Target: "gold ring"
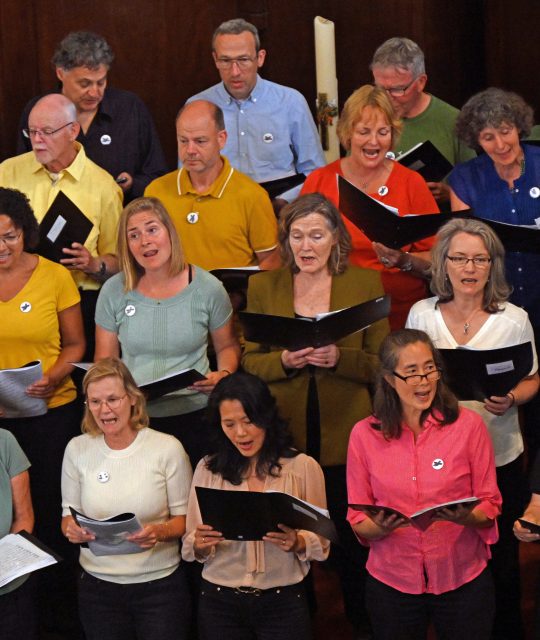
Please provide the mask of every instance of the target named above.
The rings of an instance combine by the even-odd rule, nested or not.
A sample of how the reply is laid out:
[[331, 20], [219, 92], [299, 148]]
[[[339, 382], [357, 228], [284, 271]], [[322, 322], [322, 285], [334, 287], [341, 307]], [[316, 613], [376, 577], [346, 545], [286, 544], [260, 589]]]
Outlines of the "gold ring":
[[203, 536], [202, 540], [204, 544], [206, 541], [206, 537]]

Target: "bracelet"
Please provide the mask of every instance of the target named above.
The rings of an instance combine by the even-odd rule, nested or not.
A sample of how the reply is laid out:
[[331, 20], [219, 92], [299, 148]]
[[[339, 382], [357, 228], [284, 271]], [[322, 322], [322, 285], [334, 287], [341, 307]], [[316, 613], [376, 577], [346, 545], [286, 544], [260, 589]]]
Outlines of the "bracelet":
[[163, 533], [159, 536], [159, 540], [162, 541], [167, 541], [169, 537], [169, 532], [168, 530], [170, 521], [167, 521], [161, 524]]
[[510, 407], [514, 406], [516, 403], [514, 394], [511, 392], [509, 392], [505, 395], [511, 399], [511, 402]]
[[413, 267], [413, 263], [412, 258], [409, 253], [410, 252], [404, 252], [404, 254], [408, 256], [408, 260], [403, 266], [399, 267], [400, 271], [404, 272], [408, 272], [412, 271]]
[[230, 371], [226, 369], [221, 369], [220, 372], [224, 372], [228, 375], [231, 375], [231, 371]]

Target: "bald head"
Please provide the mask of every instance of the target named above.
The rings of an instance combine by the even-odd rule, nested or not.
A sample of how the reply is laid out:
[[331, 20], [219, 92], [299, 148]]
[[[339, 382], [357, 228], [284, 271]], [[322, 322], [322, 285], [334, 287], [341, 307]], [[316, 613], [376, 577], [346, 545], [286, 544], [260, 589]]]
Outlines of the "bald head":
[[76, 118], [76, 110], [74, 104], [67, 98], [60, 94], [50, 94], [40, 99], [31, 110], [29, 117], [29, 132], [33, 150], [37, 160], [49, 170], [54, 172], [58, 172], [70, 165], [73, 161], [77, 153], [74, 142], [79, 132], [80, 128]]
[[219, 174], [223, 165], [220, 155], [221, 150], [224, 146], [227, 138], [221, 109], [211, 102], [198, 100], [185, 105], [180, 111], [177, 117], [176, 124], [179, 157], [184, 166], [190, 173], [191, 179], [203, 183], [211, 183]]

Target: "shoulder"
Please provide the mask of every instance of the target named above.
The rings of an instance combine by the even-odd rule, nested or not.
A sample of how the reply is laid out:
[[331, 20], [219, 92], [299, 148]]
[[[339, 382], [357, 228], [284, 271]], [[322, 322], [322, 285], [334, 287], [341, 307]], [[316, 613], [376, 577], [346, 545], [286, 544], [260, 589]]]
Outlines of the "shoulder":
[[308, 473], [322, 471], [319, 463], [312, 457], [304, 453], [299, 453], [291, 458], [280, 458], [279, 461], [283, 469], [305, 470]]
[[148, 446], [155, 447], [154, 451], [159, 451], [171, 455], [184, 455], [185, 451], [183, 446], [177, 438], [173, 436], [156, 430], [150, 427], [145, 427], [138, 432], [144, 439], [145, 448]]
[[400, 162], [393, 160], [393, 164], [391, 172], [391, 179], [416, 187], [420, 186], [422, 188], [428, 189], [427, 185], [423, 177], [419, 173], [408, 168], [401, 164]]
[[[476, 411], [460, 405], [459, 410], [458, 418], [453, 424], [460, 427], [461, 429], [470, 431], [472, 433], [480, 431], [485, 431], [487, 435], [487, 428], [481, 415]], [[451, 424], [446, 426], [452, 426]]]
[[0, 428], [0, 455], [2, 455], [2, 461], [6, 462], [4, 458], [4, 453], [7, 452], [10, 454], [13, 452], [22, 453], [22, 449], [18, 443], [14, 435], [9, 431], [5, 429]]
[[510, 302], [506, 302], [503, 309], [497, 314], [495, 314], [495, 317], [514, 322], [521, 326], [525, 325], [529, 321], [529, 317], [527, 311], [521, 307], [519, 307]]
[[434, 109], [433, 110], [438, 112], [443, 113], [454, 120], [458, 117], [459, 111], [457, 108], [431, 94], [430, 106]]
[[290, 104], [303, 106], [307, 104], [303, 95], [294, 88], [282, 85], [262, 78], [258, 81], [262, 82], [264, 90], [268, 93], [273, 95], [281, 100], [287, 101]]
[[159, 194], [169, 192], [178, 195], [177, 187], [177, 183], [179, 171], [178, 168], [156, 179], [149, 183], [145, 190], [145, 196], [154, 196], [159, 197]]
[[200, 287], [203, 287], [206, 291], [215, 292], [221, 292], [224, 288], [221, 282], [218, 278], [208, 271], [196, 265], [192, 265], [194, 273], [193, 283]]
[[363, 284], [370, 283], [380, 283], [381, 281], [380, 273], [378, 271], [353, 265], [349, 265], [345, 271], [341, 274], [333, 276], [333, 280], [337, 282], [350, 283], [358, 282]]
[[[236, 190], [241, 190], [241, 193], [250, 198], [260, 198], [265, 195], [268, 199], [267, 191], [247, 175], [236, 169], [234, 169], [229, 181], [228, 186], [234, 190], [235, 197], [237, 195]], [[228, 170], [228, 167], [224, 167], [225, 170]]]
[[470, 179], [474, 174], [478, 172], [482, 173], [491, 161], [487, 155], [488, 154], [482, 154], [462, 163], [457, 164], [449, 175], [449, 179], [458, 177], [464, 179]]
[[207, 100], [213, 102], [218, 102], [219, 100], [220, 105], [224, 102], [223, 98], [226, 92], [226, 91], [222, 82], [220, 82], [190, 97], [186, 102], [186, 104], [192, 102], [196, 100]]
[[411, 308], [411, 312], [417, 315], [421, 315], [425, 313], [432, 313], [435, 309], [438, 299], [436, 296], [420, 300], [414, 304]]
[[143, 100], [136, 94], [130, 91], [113, 87], [106, 87], [104, 100], [111, 105], [115, 107], [119, 107], [123, 108], [128, 107], [136, 108], [141, 107], [145, 107]]
[[33, 164], [34, 164], [35, 158], [33, 151], [30, 151], [25, 153], [8, 158], [1, 163], [0, 164], [0, 172], [14, 172], [21, 168], [24, 168]]
[[65, 453], [66, 457], [75, 458], [92, 450], [96, 447], [101, 439], [100, 436], [95, 436], [85, 433], [71, 439], [66, 446]]
[[250, 277], [248, 283], [249, 288], [262, 290], [267, 289], [272, 289], [280, 286], [280, 284], [286, 280], [291, 278], [291, 274], [290, 269], [286, 267], [281, 267], [283, 268], [266, 271], [262, 271], [251, 276]]
[[[92, 190], [95, 191], [99, 190], [112, 197], [115, 194], [122, 194], [121, 189], [112, 176], [105, 170], [88, 157], [85, 152], [84, 167], [85, 172], [91, 174], [92, 184]], [[103, 211], [100, 213], [109, 215], [109, 211]]]
[[119, 272], [108, 279], [104, 282], [100, 290], [99, 297], [107, 298], [113, 296], [117, 297], [120, 296], [123, 298], [124, 294], [124, 276], [123, 272]]
[[353, 445], [358, 445], [362, 446], [369, 440], [376, 439], [380, 439], [383, 437], [379, 427], [380, 422], [374, 415], [370, 415], [355, 424], [351, 432], [350, 441], [349, 446]]

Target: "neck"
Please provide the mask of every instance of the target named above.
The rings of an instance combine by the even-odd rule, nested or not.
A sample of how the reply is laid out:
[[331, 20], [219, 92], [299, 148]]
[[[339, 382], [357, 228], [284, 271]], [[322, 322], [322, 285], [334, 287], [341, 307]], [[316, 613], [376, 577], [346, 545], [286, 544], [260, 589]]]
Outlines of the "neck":
[[120, 450], [125, 449], [131, 445], [137, 436], [137, 430], [131, 428], [124, 433], [119, 434], [115, 435], [104, 435], [105, 442], [110, 449], [116, 450]]
[[403, 421], [410, 429], [414, 433], [415, 437], [419, 434], [422, 428], [420, 421], [422, 411], [410, 408], [408, 409], [403, 409]]
[[50, 172], [54, 173], [58, 173], [65, 169], [71, 165], [75, 159], [78, 153], [78, 149], [73, 145], [63, 156], [50, 162], [50, 163], [44, 165], [46, 169]]
[[449, 301], [453, 309], [459, 316], [468, 317], [472, 312], [483, 309], [483, 291], [481, 291], [476, 294], [469, 296], [455, 293], [453, 300]]
[[364, 189], [371, 183], [375, 182], [378, 178], [383, 176], [388, 167], [386, 158], [378, 165], [371, 169], [367, 169], [353, 158], [353, 156], [350, 156], [342, 160], [354, 176], [356, 185], [363, 189]]
[[494, 162], [495, 169], [500, 178], [504, 180], [513, 186], [513, 182], [517, 179], [524, 173], [525, 165], [525, 160], [524, 155], [522, 152], [519, 157], [516, 161], [509, 165], [501, 165]]
[[328, 283], [328, 281], [332, 279], [332, 275], [329, 273], [328, 269], [322, 269], [318, 271], [313, 273], [300, 271], [294, 274], [294, 279], [296, 284], [301, 286], [306, 289], [309, 289], [318, 285]]
[[198, 193], [200, 193], [208, 191], [216, 180], [223, 169], [224, 163], [222, 159], [220, 158], [219, 162], [203, 173], [189, 172], [190, 179], [193, 186]]

